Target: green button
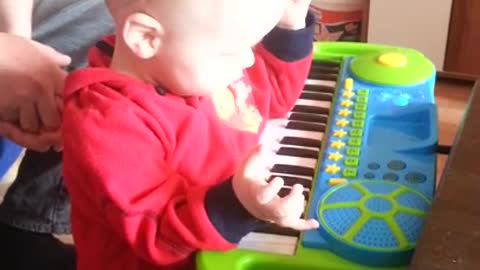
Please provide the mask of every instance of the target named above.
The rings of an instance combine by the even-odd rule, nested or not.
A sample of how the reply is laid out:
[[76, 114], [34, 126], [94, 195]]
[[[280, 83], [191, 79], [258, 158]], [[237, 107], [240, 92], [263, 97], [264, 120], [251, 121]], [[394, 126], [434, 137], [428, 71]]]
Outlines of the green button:
[[350, 138], [349, 140], [348, 138], [347, 145], [350, 146], [361, 146], [362, 142], [362, 139], [360, 138]]
[[363, 135], [363, 130], [361, 129], [351, 129], [350, 132], [349, 131], [351, 137], [362, 137]]
[[352, 123], [352, 127], [357, 128], [363, 128], [364, 126], [364, 121], [362, 120], [353, 120]]
[[349, 157], [344, 160], [344, 164], [349, 167], [358, 167], [359, 163], [359, 159], [357, 158]]
[[365, 104], [355, 104], [354, 109], [356, 111], [366, 111], [367, 109], [367, 105]]
[[342, 176], [346, 178], [355, 178], [357, 175], [357, 169], [355, 168], [345, 168], [342, 173]]
[[365, 119], [366, 117], [366, 112], [355, 111], [353, 114], [353, 118], [356, 119]]
[[346, 152], [347, 156], [356, 157], [360, 156], [360, 148], [352, 147], [351, 148], [347, 148]]
[[357, 96], [356, 98], [356, 102], [362, 104], [366, 104], [368, 101], [368, 97], [366, 96]]
[[369, 92], [369, 90], [367, 89], [361, 89], [357, 90], [357, 95], [360, 96], [368, 96]]

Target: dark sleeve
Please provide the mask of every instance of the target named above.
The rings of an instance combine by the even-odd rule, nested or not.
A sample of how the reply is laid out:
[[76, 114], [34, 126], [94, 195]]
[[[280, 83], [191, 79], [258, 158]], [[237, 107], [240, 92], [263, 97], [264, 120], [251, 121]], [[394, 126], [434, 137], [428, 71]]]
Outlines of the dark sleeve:
[[265, 48], [271, 53], [283, 61], [290, 62], [303, 59], [311, 53], [313, 42], [315, 19], [313, 13], [309, 12], [306, 17], [306, 27], [298, 30], [292, 30], [276, 27], [269, 33], [265, 36], [262, 42]]
[[261, 42], [254, 46], [253, 51], [255, 55], [255, 62], [253, 66], [247, 69], [246, 73], [250, 81], [257, 106], [262, 109], [263, 114], [270, 118], [285, 117], [292, 108], [299, 97], [303, 89], [311, 67], [313, 55], [314, 27], [315, 19], [313, 13], [308, 13], [306, 17], [306, 25], [304, 29], [292, 30], [284, 29], [277, 27], [267, 34]]
[[266, 223], [252, 216], [243, 206], [234, 193], [231, 178], [226, 181], [212, 188], [206, 193], [205, 202], [205, 208], [209, 219], [218, 232], [228, 241], [232, 243], [237, 243], [247, 234], [253, 231], [260, 226], [265, 226]]

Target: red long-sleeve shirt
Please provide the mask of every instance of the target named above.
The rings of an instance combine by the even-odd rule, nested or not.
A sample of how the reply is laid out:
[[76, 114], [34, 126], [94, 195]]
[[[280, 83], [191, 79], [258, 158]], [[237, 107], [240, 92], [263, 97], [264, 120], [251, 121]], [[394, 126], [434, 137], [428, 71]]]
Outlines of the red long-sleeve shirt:
[[227, 250], [233, 248], [240, 238], [254, 229], [258, 221], [248, 214], [235, 197], [231, 187], [231, 177], [242, 158], [256, 145], [266, 120], [270, 117], [286, 115], [301, 92], [311, 63], [312, 22], [310, 18], [308, 28], [296, 31], [275, 29], [254, 49], [255, 65], [245, 71], [245, 78], [212, 98], [186, 97], [174, 96], [167, 91], [162, 94], [153, 86], [114, 72], [105, 67], [109, 58], [93, 47], [90, 53], [90, 67], [71, 73], [66, 80], [63, 128], [64, 147], [63, 158], [64, 180], [71, 197], [73, 234], [77, 250], [79, 270], [138, 269], [179, 269], [189, 256], [198, 250]]

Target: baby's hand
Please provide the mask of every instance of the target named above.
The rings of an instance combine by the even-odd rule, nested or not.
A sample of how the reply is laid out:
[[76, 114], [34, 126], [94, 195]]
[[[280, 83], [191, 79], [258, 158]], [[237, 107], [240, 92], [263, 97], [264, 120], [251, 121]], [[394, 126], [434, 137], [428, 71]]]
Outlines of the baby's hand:
[[298, 230], [308, 230], [318, 228], [319, 225], [317, 221], [313, 219], [307, 220], [300, 218], [305, 208], [305, 199], [303, 195], [303, 186], [298, 184], [294, 186], [289, 194], [282, 198], [277, 194], [284, 184], [283, 178], [275, 178], [269, 184], [265, 179], [264, 169], [265, 162], [263, 161], [264, 157], [261, 152], [261, 148], [257, 147], [249, 156], [233, 178], [233, 188], [237, 197], [244, 207], [255, 217], [261, 220], [271, 222], [283, 227], [289, 227]]
[[278, 27], [286, 29], [296, 30], [300, 29], [305, 28], [305, 22], [306, 16], [308, 12], [311, 0], [289, 0], [289, 3], [285, 12], [279, 23], [278, 22]]

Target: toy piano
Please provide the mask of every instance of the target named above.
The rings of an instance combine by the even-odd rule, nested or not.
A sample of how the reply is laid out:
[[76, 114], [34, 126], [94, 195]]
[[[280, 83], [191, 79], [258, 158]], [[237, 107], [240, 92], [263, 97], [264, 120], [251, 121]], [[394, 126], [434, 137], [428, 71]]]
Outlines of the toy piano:
[[272, 132], [266, 131], [265, 138], [277, 140], [279, 145], [270, 170], [271, 177], [282, 176], [287, 184], [281, 192], [286, 194], [295, 183], [304, 184], [308, 202], [305, 216], [319, 220], [320, 229], [301, 232], [275, 227], [251, 233], [242, 240], [237, 249], [227, 252], [201, 252], [197, 258], [197, 269], [202, 270], [318, 270], [406, 269], [410, 260], [434, 195], [436, 163], [437, 129], [437, 113], [434, 98], [434, 87], [436, 72], [433, 63], [419, 52], [411, 49], [361, 43], [335, 42], [315, 42], [314, 47], [314, 61], [302, 95], [286, 118], [273, 120], [269, 125]]

